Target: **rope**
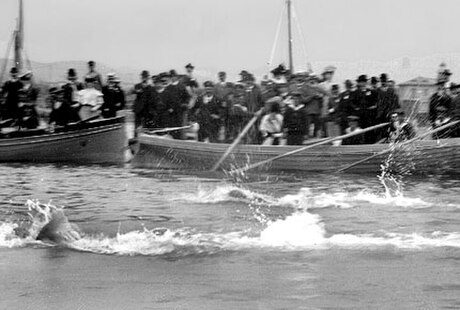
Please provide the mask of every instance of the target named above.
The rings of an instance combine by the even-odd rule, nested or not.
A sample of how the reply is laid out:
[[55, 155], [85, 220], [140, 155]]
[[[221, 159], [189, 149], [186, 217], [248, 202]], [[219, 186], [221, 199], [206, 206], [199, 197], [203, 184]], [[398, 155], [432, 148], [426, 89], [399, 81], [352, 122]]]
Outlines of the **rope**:
[[269, 61], [267, 63], [269, 69], [273, 62], [274, 57], [276, 50], [277, 43], [278, 41], [282, 23], [284, 14], [285, 14], [287, 7], [285, 6], [283, 6], [283, 10], [281, 10], [281, 13], [278, 22], [277, 31], [276, 29], [275, 39], [272, 48]]
[[0, 86], [3, 82], [3, 80], [6, 70], [6, 68], [8, 64], [9, 56], [13, 41], [14, 41], [15, 34], [13, 31], [13, 33], [8, 44], [5, 57], [4, 56], [4, 61], [2, 69], [0, 76]]

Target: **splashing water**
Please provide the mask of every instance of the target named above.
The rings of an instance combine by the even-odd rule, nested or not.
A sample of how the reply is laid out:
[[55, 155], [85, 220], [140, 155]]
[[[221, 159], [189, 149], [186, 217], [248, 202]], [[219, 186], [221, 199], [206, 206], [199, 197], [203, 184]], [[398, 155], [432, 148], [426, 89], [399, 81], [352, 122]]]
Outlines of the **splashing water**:
[[[0, 223], [0, 247], [20, 247], [41, 244], [36, 238], [56, 242], [60, 245], [77, 250], [99, 254], [130, 255], [165, 255], [179, 258], [189, 255], [213, 254], [225, 251], [235, 251], [257, 249], [263, 249], [287, 251], [301, 251], [307, 249], [350, 248], [390, 246], [415, 249], [423, 247], [453, 247], [460, 248], [460, 233], [453, 232], [415, 233], [403, 234], [383, 231], [367, 234], [336, 234], [328, 236], [327, 226], [319, 215], [310, 213], [312, 209], [329, 207], [342, 208], [354, 208], [355, 202], [364, 201], [380, 204], [392, 204], [416, 207], [425, 203], [419, 199], [382, 196], [362, 191], [358, 192], [316, 193], [311, 188], [302, 188], [295, 194], [289, 194], [278, 198], [260, 194], [232, 185], [222, 185], [209, 191], [200, 189], [196, 195], [185, 195], [179, 199], [203, 203], [216, 203], [230, 201], [247, 204], [256, 219], [260, 224], [245, 231], [223, 233], [219, 232], [204, 232], [185, 227], [180, 229], [159, 228], [136, 230], [109, 236], [103, 234], [91, 235], [82, 233], [76, 225], [71, 223], [66, 216], [63, 209], [49, 204], [42, 204], [37, 201], [27, 201], [28, 212], [28, 223]], [[277, 220], [269, 218], [260, 206], [292, 208], [293, 213]]]

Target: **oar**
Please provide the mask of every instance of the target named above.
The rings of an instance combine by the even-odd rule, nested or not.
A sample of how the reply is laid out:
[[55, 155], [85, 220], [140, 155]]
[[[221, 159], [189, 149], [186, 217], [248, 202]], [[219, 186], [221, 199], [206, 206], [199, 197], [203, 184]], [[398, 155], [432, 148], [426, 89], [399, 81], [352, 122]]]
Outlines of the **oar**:
[[221, 157], [216, 164], [212, 167], [211, 171], [213, 171], [217, 170], [222, 163], [234, 149], [239, 143], [241, 140], [255, 123], [262, 113], [263, 109], [258, 110], [255, 114], [240, 133], [239, 135], [229, 147], [226, 151]]
[[3, 127], [11, 125], [15, 120], [11, 118], [9, 119], [7, 119], [0, 121], [0, 127]]
[[309, 145], [300, 148], [271, 158], [266, 160], [262, 161], [249, 165], [246, 167], [234, 170], [236, 172], [244, 172], [251, 169], [267, 164], [275, 160], [289, 156], [318, 146], [328, 144], [334, 141], [340, 140], [348, 138], [368, 132], [388, 125], [388, 123], [384, 123], [376, 125], [364, 129], [340, 136], [335, 137], [331, 138]]
[[144, 130], [143, 133], [152, 134], [169, 132], [174, 131], [181, 130], [185, 129], [192, 128], [196, 123], [185, 126], [177, 127], [171, 127], [158, 129], [150, 130]]
[[[414, 138], [411, 139], [400, 143], [394, 144], [394, 146], [403, 146], [411, 143], [415, 141], [420, 140], [427, 136], [432, 134], [450, 127], [460, 122], [460, 119], [459, 121], [455, 121], [434, 129]], [[344, 167], [338, 170], [338, 172], [342, 172], [347, 170], [360, 164], [370, 160], [376, 157], [381, 156], [392, 151], [394, 147], [390, 147], [390, 148], [384, 150], [380, 152], [363, 159], [355, 162]]]
[[79, 121], [74, 123], [75, 124], [81, 124], [86, 123], [90, 121], [98, 119], [100, 116], [100, 114], [96, 115], [95, 115], [91, 117]]

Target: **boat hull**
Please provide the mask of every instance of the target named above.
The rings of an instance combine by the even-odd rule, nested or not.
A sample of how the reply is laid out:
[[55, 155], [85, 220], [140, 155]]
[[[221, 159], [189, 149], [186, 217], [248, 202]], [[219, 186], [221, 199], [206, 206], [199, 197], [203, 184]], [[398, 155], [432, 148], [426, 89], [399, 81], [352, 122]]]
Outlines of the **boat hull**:
[[58, 129], [53, 133], [47, 133], [42, 130], [23, 132], [18, 132], [5, 135], [0, 139], [0, 162], [20, 162], [43, 163], [61, 163], [84, 164], [119, 164], [125, 162], [124, 151], [126, 144], [126, 134], [124, 128], [124, 117], [117, 117], [117, 118], [98, 120], [77, 124], [63, 128]]
[[[228, 144], [205, 143], [192, 141], [174, 140], [152, 135], [141, 134], [139, 138], [139, 149], [132, 161], [133, 167], [152, 168], [188, 168], [202, 170], [208, 170], [216, 163], [229, 146]], [[341, 168], [378, 153], [389, 148], [389, 144], [375, 144], [371, 145], [357, 145], [337, 146], [327, 145], [315, 147], [274, 161], [261, 167], [262, 170], [277, 171], [335, 172]], [[412, 172], [421, 174], [454, 171], [460, 167], [460, 137], [455, 139], [431, 140], [418, 141], [404, 148], [397, 150], [395, 159], [404, 162]], [[280, 155], [299, 148], [299, 146], [273, 146], [251, 145], [239, 145], [223, 163], [221, 167], [226, 170], [234, 168], [239, 168]], [[381, 166], [388, 159], [390, 153], [375, 157], [346, 171], [356, 173], [377, 173], [381, 170]]]

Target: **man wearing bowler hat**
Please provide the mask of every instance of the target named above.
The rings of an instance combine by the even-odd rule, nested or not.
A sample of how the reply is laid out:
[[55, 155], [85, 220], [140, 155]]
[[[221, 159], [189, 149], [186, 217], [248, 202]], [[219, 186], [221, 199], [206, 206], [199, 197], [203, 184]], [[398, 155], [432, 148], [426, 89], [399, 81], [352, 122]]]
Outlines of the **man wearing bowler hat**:
[[[352, 106], [354, 111], [354, 115], [359, 117], [360, 122], [360, 127], [364, 129], [365, 128], [372, 126], [376, 124], [377, 106], [377, 92], [371, 89], [367, 86], [368, 79], [366, 75], [360, 75], [357, 80], [357, 88], [352, 94]], [[365, 143], [371, 144], [375, 142], [377, 138], [376, 132], [370, 132], [366, 133], [365, 138]]]

